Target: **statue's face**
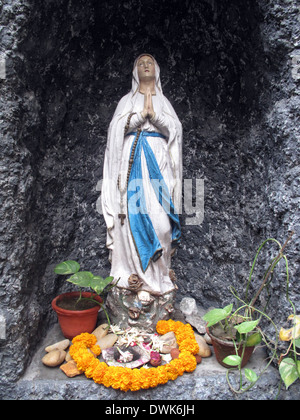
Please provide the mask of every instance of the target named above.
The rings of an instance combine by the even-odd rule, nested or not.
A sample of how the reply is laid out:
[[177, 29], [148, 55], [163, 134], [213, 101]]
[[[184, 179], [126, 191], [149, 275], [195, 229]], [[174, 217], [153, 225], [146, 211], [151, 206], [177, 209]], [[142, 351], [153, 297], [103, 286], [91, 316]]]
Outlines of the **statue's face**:
[[137, 63], [138, 71], [138, 76], [140, 81], [143, 80], [148, 80], [155, 79], [155, 64], [153, 60], [150, 56], [145, 55], [145, 56], [140, 57]]

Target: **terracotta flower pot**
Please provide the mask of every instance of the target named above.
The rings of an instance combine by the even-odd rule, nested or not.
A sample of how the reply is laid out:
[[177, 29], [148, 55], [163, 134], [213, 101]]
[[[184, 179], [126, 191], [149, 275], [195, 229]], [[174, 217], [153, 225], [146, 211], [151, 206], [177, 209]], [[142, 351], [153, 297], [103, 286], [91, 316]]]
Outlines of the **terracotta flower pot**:
[[[72, 340], [76, 336], [85, 332], [90, 333], [94, 330], [97, 322], [98, 313], [101, 307], [97, 305], [89, 309], [81, 310], [74, 310], [64, 309], [58, 306], [57, 302], [63, 298], [74, 297], [79, 297], [79, 292], [72, 292], [68, 293], [64, 293], [60, 295], [53, 299], [52, 303], [52, 307], [57, 314], [59, 323], [64, 337]], [[92, 294], [89, 292], [82, 292], [82, 297], [91, 297]], [[94, 298], [100, 303], [104, 302], [98, 295]]]
[[[207, 333], [211, 339], [214, 350], [215, 355], [217, 360], [219, 364], [227, 368], [231, 368], [235, 366], [230, 366], [222, 362], [228, 356], [232, 355], [236, 355], [235, 347], [232, 341], [223, 340], [212, 335], [208, 328], [206, 328]], [[255, 346], [245, 347], [244, 355], [242, 361], [241, 367], [244, 367], [248, 362], [254, 350]], [[243, 346], [241, 343], [238, 352], [238, 356], [242, 356]]]

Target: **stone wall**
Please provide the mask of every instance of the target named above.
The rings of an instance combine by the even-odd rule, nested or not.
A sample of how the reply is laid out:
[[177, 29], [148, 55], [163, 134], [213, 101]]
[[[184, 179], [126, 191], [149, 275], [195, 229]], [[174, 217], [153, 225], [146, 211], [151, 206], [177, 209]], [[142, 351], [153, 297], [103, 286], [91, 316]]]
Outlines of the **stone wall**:
[[[135, 57], [142, 52], [151, 52], [160, 64], [163, 88], [184, 126], [184, 179], [204, 179], [205, 194], [204, 219], [200, 225], [190, 225], [186, 214], [182, 214], [183, 242], [173, 262], [179, 285], [178, 299], [191, 295], [203, 306], [224, 305], [231, 301], [230, 284], [241, 290], [248, 276], [249, 265], [260, 243], [269, 235], [284, 242], [290, 228], [297, 232], [287, 251], [291, 262], [291, 293], [295, 301], [299, 290], [296, 280], [299, 273], [299, 148], [297, 144], [299, 137], [299, 7], [296, 0], [254, 1], [174, 0], [171, 14], [169, 1], [141, 1], [52, 0], [41, 2], [30, 0], [3, 0], [0, 4], [0, 64], [5, 61], [5, 72], [0, 71], [1, 155], [0, 321], [1, 381], [17, 381], [28, 363], [40, 339], [55, 320], [51, 307], [52, 298], [67, 287], [64, 280], [53, 275], [54, 264], [69, 258], [76, 259], [86, 268], [104, 276], [109, 272], [105, 242], [106, 231], [103, 218], [97, 211], [98, 183], [101, 178], [107, 128], [118, 100], [130, 89], [132, 65]], [[282, 278], [274, 278], [272, 305], [283, 319], [290, 309], [283, 297]]]

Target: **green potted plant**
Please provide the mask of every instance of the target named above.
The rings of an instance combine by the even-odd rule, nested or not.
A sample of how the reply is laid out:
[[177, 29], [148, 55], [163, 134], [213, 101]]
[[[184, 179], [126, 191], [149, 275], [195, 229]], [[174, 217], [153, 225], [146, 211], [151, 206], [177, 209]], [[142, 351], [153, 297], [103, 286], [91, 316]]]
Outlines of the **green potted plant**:
[[[76, 285], [79, 287], [79, 291], [64, 293], [55, 297], [52, 302], [52, 307], [57, 314], [59, 323], [64, 336], [70, 339], [81, 333], [86, 332], [91, 333], [94, 329], [96, 325], [99, 310], [102, 308], [106, 315], [109, 326], [110, 324], [109, 317], [103, 303], [103, 300], [100, 295], [108, 285], [112, 283], [113, 279], [111, 276], [104, 278], [94, 275], [88, 271], [80, 271], [80, 266], [78, 262], [70, 260], [59, 263], [54, 269], [55, 273], [61, 275], [72, 275], [66, 280]], [[82, 291], [82, 288], [88, 288], [92, 291]], [[115, 285], [113, 283], [109, 290]]]
[[211, 339], [217, 361], [223, 366], [228, 368], [231, 367], [245, 366], [250, 358], [255, 346], [261, 342], [262, 337], [260, 332], [257, 328], [260, 319], [253, 320], [251, 313], [241, 315], [240, 312], [245, 312], [245, 305], [240, 306], [237, 310], [233, 312], [233, 303], [223, 308], [214, 309], [208, 312], [203, 318], [207, 323], [206, 330]]
[[[214, 309], [206, 313], [203, 318], [207, 323], [207, 332], [211, 339], [216, 357], [219, 363], [227, 368], [227, 380], [232, 390], [239, 393], [243, 392], [251, 388], [262, 374], [275, 359], [277, 357], [278, 341], [279, 335], [278, 330], [274, 322], [266, 312], [266, 307], [259, 309], [255, 306], [257, 300], [260, 294], [271, 280], [273, 275], [274, 270], [281, 259], [285, 260], [287, 286], [289, 281], [288, 263], [286, 257], [283, 253], [294, 232], [290, 232], [289, 236], [283, 246], [274, 238], [269, 238], [264, 241], [259, 248], [255, 256], [250, 272], [246, 288], [245, 298], [241, 299], [233, 288], [230, 288], [233, 295], [237, 300], [239, 306], [233, 311], [233, 303], [221, 308]], [[262, 283], [254, 297], [250, 300], [248, 299], [249, 289], [257, 259], [262, 249], [269, 242], [276, 243], [279, 248], [278, 254], [271, 261], [263, 277]], [[252, 369], [245, 369], [246, 387], [243, 386], [244, 380], [242, 376], [242, 369], [247, 363], [256, 345], [263, 341], [271, 351], [271, 356], [267, 364], [259, 376]], [[263, 318], [273, 325], [275, 332], [275, 340], [269, 340], [260, 325]], [[234, 390], [229, 381], [229, 372], [238, 369], [240, 375], [239, 390]]]

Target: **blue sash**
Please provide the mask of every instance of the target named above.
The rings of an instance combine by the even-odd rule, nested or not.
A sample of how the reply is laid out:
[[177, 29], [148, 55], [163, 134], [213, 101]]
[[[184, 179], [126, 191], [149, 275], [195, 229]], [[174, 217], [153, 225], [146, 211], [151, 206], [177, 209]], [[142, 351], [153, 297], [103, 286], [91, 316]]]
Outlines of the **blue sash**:
[[[142, 180], [142, 174], [141, 155], [143, 149], [146, 160], [150, 180], [158, 201], [170, 218], [172, 229], [172, 246], [176, 246], [180, 242], [181, 230], [178, 213], [177, 215], [167, 186], [160, 171], [159, 167], [154, 154], [147, 140], [147, 136], [165, 138], [161, 133], [142, 131], [137, 142], [127, 188], [127, 204], [129, 224], [137, 252], [139, 256], [143, 272], [145, 272], [151, 260], [156, 262], [162, 254], [162, 248], [153, 226], [152, 222], [147, 212], [146, 204]], [[134, 143], [137, 133], [133, 132], [128, 135], [135, 135]]]

